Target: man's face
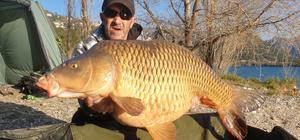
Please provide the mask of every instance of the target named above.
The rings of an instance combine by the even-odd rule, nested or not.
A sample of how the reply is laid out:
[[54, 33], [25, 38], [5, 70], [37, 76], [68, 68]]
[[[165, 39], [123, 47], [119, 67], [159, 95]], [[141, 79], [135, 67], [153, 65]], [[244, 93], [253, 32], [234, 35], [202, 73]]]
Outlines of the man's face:
[[101, 12], [101, 19], [104, 25], [105, 32], [108, 39], [117, 40], [126, 40], [130, 29], [133, 25], [135, 21], [135, 20], [134, 16], [131, 16], [131, 14], [128, 9], [124, 6], [120, 4], [115, 4], [105, 9], [107, 10], [105, 10], [102, 14]]

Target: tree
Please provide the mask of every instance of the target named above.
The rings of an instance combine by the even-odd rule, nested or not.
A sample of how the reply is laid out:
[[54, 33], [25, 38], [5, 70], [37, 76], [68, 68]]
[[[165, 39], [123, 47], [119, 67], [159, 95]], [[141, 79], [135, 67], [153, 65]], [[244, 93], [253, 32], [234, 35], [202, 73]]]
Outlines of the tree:
[[[166, 3], [166, 1], [158, 1], [136, 0], [139, 6], [144, 10], [146, 15], [141, 21], [155, 28], [163, 39], [178, 43], [179, 41], [186, 47], [195, 52], [198, 52], [199, 54], [207, 64], [216, 70], [225, 69], [227, 64], [234, 63], [234, 58], [237, 58], [242, 49], [246, 47], [257, 46], [259, 42], [256, 37], [263, 33], [268, 33], [273, 35], [287, 35], [291, 37], [298, 33], [299, 33], [299, 25], [297, 22], [300, 14], [299, 5], [296, 1], [284, 0], [249, 0], [251, 1], [242, 0], [168, 0], [168, 9], [160, 13], [155, 13], [151, 10], [156, 8], [154, 7], [164, 5], [158, 3]], [[232, 62], [225, 62], [229, 60]]]
[[83, 36], [87, 36], [90, 30], [90, 26], [88, 13], [87, 6], [88, 8], [87, 1], [88, 0], [81, 0], [81, 5], [82, 5], [81, 9], [82, 15], [83, 31]]
[[[80, 19], [75, 17], [75, 11], [77, 7], [75, 7], [75, 4], [76, 0], [68, 0], [67, 3], [67, 12], [68, 14], [66, 24], [67, 22], [67, 25], [66, 32], [63, 31], [66, 29], [57, 29], [63, 37], [60, 37], [65, 40], [62, 40], [62, 44], [66, 44], [64, 48], [64, 50], [67, 56], [70, 57], [73, 52], [73, 49], [77, 43], [88, 35], [91, 29], [90, 30], [91, 25], [89, 20], [88, 7], [89, 4], [87, 0], [81, 0], [81, 12], [82, 18]], [[92, 0], [89, 1], [92, 2]]]
[[73, 8], [72, 4], [73, 2], [72, 0], [68, 0], [67, 4], [67, 8], [68, 12], [66, 13], [68, 13], [68, 17], [67, 20], [68, 18], [67, 25], [67, 48], [71, 48], [71, 29], [72, 25], [71, 21]]

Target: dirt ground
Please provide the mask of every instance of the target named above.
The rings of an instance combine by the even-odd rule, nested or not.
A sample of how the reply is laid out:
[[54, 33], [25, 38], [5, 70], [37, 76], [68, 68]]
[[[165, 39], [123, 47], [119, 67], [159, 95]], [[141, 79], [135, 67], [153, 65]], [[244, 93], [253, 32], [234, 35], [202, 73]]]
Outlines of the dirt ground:
[[[21, 99], [26, 95], [17, 91], [6, 94], [0, 94], [0, 130], [8, 129], [29, 128], [50, 124], [54, 124], [62, 122], [70, 122], [73, 114], [77, 110], [78, 106], [77, 99], [46, 98], [41, 98], [30, 100]], [[299, 94], [294, 96], [286, 95], [278, 95], [268, 96], [265, 102], [262, 107], [255, 111], [246, 114], [247, 122], [250, 126], [256, 127], [266, 131], [270, 132], [274, 126], [280, 126], [282, 127], [293, 135], [298, 139], [300, 139], [300, 98]], [[263, 92], [251, 88], [245, 87], [236, 87], [249, 93], [254, 92]]]

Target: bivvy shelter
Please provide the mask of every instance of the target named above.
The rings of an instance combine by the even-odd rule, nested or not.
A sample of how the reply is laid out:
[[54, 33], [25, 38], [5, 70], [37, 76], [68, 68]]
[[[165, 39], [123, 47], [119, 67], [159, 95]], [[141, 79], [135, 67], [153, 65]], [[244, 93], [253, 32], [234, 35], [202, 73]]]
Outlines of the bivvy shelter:
[[30, 0], [0, 0], [0, 84], [16, 84], [20, 78], [33, 72], [51, 69], [58, 65], [62, 62], [59, 46], [57, 42], [55, 37], [55, 33], [51, 25], [44, 12], [38, 3]]

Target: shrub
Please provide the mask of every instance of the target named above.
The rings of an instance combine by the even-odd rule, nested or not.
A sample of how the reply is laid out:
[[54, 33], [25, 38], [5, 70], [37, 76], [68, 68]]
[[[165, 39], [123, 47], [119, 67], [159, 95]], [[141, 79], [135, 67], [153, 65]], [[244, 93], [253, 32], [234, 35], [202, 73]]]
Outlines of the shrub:
[[288, 78], [280, 80], [279, 78], [269, 78], [271, 79], [267, 79], [264, 83], [264, 87], [265, 85], [268, 89], [279, 90], [288, 91], [293, 90], [295, 86], [297, 81], [294, 79]]
[[279, 93], [273, 90], [271, 90], [267, 92], [266, 93], [267, 96], [271, 96], [279, 94]]
[[234, 81], [241, 81], [244, 79], [235, 74], [227, 74], [225, 75], [224, 76], [223, 74], [222, 79]]
[[256, 84], [262, 84], [262, 81], [258, 80], [260, 79], [254, 78], [249, 78], [248, 81], [249, 81]]

